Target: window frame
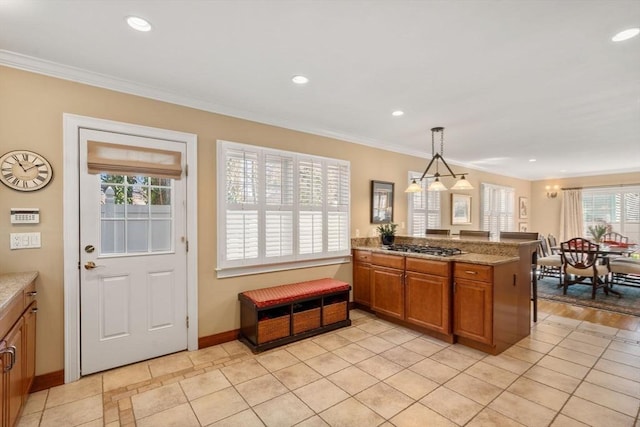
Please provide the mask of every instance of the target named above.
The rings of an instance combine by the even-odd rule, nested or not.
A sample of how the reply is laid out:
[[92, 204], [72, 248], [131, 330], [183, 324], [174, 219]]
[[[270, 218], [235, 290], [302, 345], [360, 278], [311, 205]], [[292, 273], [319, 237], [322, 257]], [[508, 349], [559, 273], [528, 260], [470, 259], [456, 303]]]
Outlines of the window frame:
[[[630, 242], [640, 242], [640, 208], [636, 214], [638, 219], [628, 218], [629, 211], [628, 204], [633, 203], [633, 200], [628, 200], [627, 194], [636, 195], [629, 197], [636, 198], [635, 204], [640, 207], [640, 185], [627, 185], [623, 186], [608, 186], [593, 188], [582, 188], [584, 236], [590, 237], [590, 233], [588, 232], [589, 226], [605, 223], [611, 226], [611, 230], [619, 233], [628, 237]], [[601, 204], [608, 197], [610, 203], [607, 208], [601, 206], [597, 209], [594, 208], [593, 204], [599, 195]], [[605, 218], [600, 215], [613, 215]], [[619, 202], [615, 201], [615, 197], [619, 197]]]
[[[418, 237], [425, 237], [427, 228], [442, 228], [442, 199], [439, 191], [428, 191], [428, 187], [434, 179], [425, 177], [421, 182], [419, 180], [423, 172], [409, 171], [407, 186], [415, 179], [422, 189], [422, 193], [407, 193], [407, 232], [409, 236]], [[421, 230], [414, 230], [414, 216], [421, 215], [424, 219], [424, 228]], [[417, 208], [414, 206], [416, 194], [421, 194], [425, 201], [426, 208]], [[429, 222], [433, 215], [436, 219]], [[435, 205], [430, 208], [430, 204]]]
[[[500, 231], [517, 231], [515, 228], [515, 202], [516, 204], [515, 189], [512, 187], [488, 183], [481, 183], [480, 188], [480, 229], [484, 231], [490, 231], [490, 235], [494, 237], [498, 236]], [[495, 219], [495, 228], [493, 223]], [[503, 211], [502, 207], [506, 208]]]

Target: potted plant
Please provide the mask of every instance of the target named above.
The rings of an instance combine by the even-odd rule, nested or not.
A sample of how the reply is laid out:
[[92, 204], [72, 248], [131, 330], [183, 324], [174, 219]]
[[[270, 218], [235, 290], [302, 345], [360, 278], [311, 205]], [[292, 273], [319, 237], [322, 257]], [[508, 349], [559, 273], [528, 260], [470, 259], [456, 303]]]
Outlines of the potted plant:
[[588, 231], [589, 233], [593, 238], [593, 239], [596, 243], [600, 243], [600, 242], [605, 234], [610, 231], [609, 227], [607, 224], [603, 223], [602, 224], [598, 224], [591, 226], [588, 227]]
[[390, 245], [394, 242], [397, 224], [391, 223], [386, 223], [378, 225], [377, 230], [380, 235], [381, 239], [382, 245]]

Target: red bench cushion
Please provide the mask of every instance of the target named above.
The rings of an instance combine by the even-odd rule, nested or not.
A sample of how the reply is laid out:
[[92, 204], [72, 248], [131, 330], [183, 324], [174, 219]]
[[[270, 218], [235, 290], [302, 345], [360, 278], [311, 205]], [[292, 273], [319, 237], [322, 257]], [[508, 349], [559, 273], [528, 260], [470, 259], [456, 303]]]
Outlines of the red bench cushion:
[[317, 296], [330, 293], [350, 290], [350, 286], [348, 283], [333, 279], [326, 278], [321, 279], [260, 289], [245, 291], [240, 294], [252, 301], [258, 307], [264, 307], [274, 305], [287, 303], [298, 299]]

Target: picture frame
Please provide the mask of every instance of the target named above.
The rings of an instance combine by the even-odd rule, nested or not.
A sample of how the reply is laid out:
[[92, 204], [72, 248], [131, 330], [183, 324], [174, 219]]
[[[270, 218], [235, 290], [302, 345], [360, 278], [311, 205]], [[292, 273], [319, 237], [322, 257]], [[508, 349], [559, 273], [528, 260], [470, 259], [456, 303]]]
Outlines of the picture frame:
[[526, 197], [519, 197], [518, 209], [519, 211], [519, 219], [528, 219], [528, 198]]
[[389, 223], [393, 222], [394, 206], [394, 183], [390, 182], [371, 180], [371, 197], [370, 220], [373, 224]]
[[451, 194], [451, 225], [467, 225], [471, 224], [471, 195], [455, 194]]
[[518, 231], [521, 232], [528, 232], [528, 223], [526, 222], [520, 222], [519, 224]]

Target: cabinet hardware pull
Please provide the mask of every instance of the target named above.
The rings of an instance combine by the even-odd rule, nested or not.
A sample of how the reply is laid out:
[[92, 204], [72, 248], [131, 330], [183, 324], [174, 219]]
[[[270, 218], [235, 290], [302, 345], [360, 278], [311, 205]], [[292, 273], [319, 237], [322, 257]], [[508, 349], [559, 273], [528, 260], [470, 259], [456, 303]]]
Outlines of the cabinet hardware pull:
[[476, 271], [466, 270], [465, 271], [466, 274], [470, 274], [474, 275], [479, 274]]
[[38, 312], [38, 308], [36, 307], [32, 308], [31, 311], [32, 313], [36, 313]]
[[11, 357], [10, 365], [7, 367], [6, 371], [10, 371], [14, 367], [16, 359], [16, 347], [14, 346], [10, 346], [6, 349], [8, 350]]
[[31, 291], [27, 293], [28, 296], [32, 296], [32, 297], [37, 295], [37, 291]]
[[[8, 353], [11, 354], [12, 350], [9, 348], [2, 348], [4, 349], [0, 350], [0, 356], [1, 356]], [[4, 372], [8, 372], [12, 368], [11, 363], [9, 363], [3, 368]]]
[[453, 285], [453, 291], [455, 294], [456, 290], [456, 283], [454, 280]]

